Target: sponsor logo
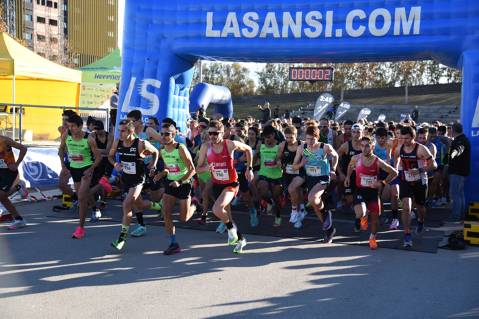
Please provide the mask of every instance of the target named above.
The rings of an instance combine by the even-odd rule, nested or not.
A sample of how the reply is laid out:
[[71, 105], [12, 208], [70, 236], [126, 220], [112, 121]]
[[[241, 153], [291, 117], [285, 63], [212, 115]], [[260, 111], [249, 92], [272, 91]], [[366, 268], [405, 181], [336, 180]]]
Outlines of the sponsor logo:
[[[132, 77], [126, 94], [122, 105], [121, 112], [124, 113], [128, 113], [129, 111], [137, 109], [141, 111], [143, 116], [154, 116], [158, 113], [160, 105], [160, 101], [158, 95], [152, 91], [159, 89], [161, 86], [161, 81], [156, 79], [150, 78], [143, 79], [136, 89], [136, 77]], [[147, 107], [136, 105], [130, 105], [132, 97], [134, 93], [139, 94], [141, 98], [142, 98], [150, 102]]]

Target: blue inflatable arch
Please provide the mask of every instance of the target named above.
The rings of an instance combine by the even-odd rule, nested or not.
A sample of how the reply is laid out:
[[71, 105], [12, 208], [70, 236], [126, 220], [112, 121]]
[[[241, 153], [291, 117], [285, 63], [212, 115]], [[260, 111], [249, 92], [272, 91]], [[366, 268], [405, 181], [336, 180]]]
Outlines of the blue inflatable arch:
[[461, 120], [466, 134], [471, 139], [473, 159], [472, 173], [467, 183], [467, 199], [479, 201], [479, 192], [473, 191], [479, 182], [479, 1], [447, 0], [360, 1], [326, 0], [274, 0], [270, 1], [244, 0], [209, 0], [204, 3], [196, 0], [127, 0], [126, 4], [121, 89], [119, 117], [124, 117], [129, 110], [139, 108], [145, 116], [173, 117], [184, 131], [189, 111], [189, 92], [193, 74], [193, 65], [199, 59], [264, 62], [347, 62], [434, 59], [449, 66], [462, 69], [463, 77]]
[[190, 96], [189, 112], [196, 112], [201, 106], [206, 110], [210, 104], [214, 105], [215, 107], [214, 113], [218, 113], [222, 114], [224, 118], [232, 118], [233, 114], [233, 106], [231, 92], [227, 87], [223, 86], [214, 85], [205, 83], [198, 83], [192, 90]]

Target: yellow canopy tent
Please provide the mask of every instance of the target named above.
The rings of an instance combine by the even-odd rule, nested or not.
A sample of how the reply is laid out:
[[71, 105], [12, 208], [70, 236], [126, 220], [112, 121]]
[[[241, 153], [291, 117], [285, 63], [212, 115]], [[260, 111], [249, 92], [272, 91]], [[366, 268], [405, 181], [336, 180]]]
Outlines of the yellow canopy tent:
[[[81, 72], [67, 68], [43, 58], [17, 42], [5, 33], [0, 33], [0, 103], [43, 105], [52, 106], [78, 106], [81, 78]], [[23, 115], [22, 127], [23, 133], [30, 130], [34, 139], [47, 140], [52, 140], [60, 137], [57, 128], [61, 123], [61, 109], [31, 108], [25, 107]], [[13, 108], [9, 107], [0, 107], [0, 113], [4, 115], [0, 120], [1, 129], [11, 129], [14, 125], [18, 128], [18, 117], [11, 113]]]

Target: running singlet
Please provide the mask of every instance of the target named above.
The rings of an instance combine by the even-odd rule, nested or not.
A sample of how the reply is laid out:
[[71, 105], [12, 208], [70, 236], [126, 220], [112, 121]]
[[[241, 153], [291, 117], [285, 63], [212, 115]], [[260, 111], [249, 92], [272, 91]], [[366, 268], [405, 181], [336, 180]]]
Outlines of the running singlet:
[[377, 144], [376, 143], [373, 153], [381, 159], [381, 160], [386, 161], [387, 161], [387, 147], [382, 148]]
[[142, 159], [139, 154], [139, 138], [135, 138], [131, 146], [124, 146], [123, 141], [119, 141], [117, 149], [117, 153], [119, 154], [119, 159], [123, 169], [122, 168], [123, 173], [122, 177], [127, 180], [140, 178], [144, 175], [145, 171], [145, 166]]
[[244, 161], [240, 160], [241, 156], [242, 158], [244, 154], [244, 152], [236, 151], [235, 150], [233, 154], [234, 158], [234, 162], [235, 168], [237, 172], [244, 172], [246, 169], [246, 165]]
[[303, 151], [303, 155], [306, 159], [306, 163], [304, 167], [306, 172], [306, 175], [311, 177], [326, 176], [330, 176], [330, 164], [324, 151], [324, 145], [325, 144], [321, 143], [320, 148], [314, 152], [311, 152], [306, 146]]
[[[108, 132], [105, 132], [106, 138], [105, 137], [105, 142], [101, 142], [99, 138], [98, 139], [98, 134], [95, 134], [95, 139], [97, 146], [98, 149], [101, 150], [106, 150], [108, 141]], [[103, 157], [107, 157], [107, 155], [103, 155]]]
[[90, 147], [88, 143], [88, 133], [85, 133], [82, 139], [78, 141], [74, 140], [72, 136], [68, 135], [66, 139], [66, 143], [70, 165], [70, 167], [75, 168], [83, 168], [89, 166], [93, 164], [93, 156]]
[[400, 150], [400, 157], [403, 170], [401, 176], [402, 180], [413, 183], [422, 180], [427, 179], [427, 173], [421, 173], [417, 170], [423, 166], [420, 159], [418, 157], [417, 152], [419, 145], [417, 142], [415, 146], [411, 153], [406, 153], [404, 149], [404, 144]]
[[352, 141], [348, 141], [348, 152], [344, 155], [342, 157], [342, 162], [341, 160], [342, 165], [342, 169], [346, 172], [352, 157], [361, 153], [363, 151], [359, 150], [355, 150], [353, 147]]
[[364, 165], [364, 158], [362, 154], [357, 161], [355, 170], [356, 172], [355, 183], [358, 188], [370, 188], [374, 187], [375, 183], [377, 182], [379, 171], [379, 162], [378, 157], [375, 157], [373, 163], [369, 166]]
[[[185, 146], [181, 144], [177, 143], [176, 148], [171, 152], [166, 151], [163, 147], [160, 152], [162, 157], [165, 164], [165, 168], [169, 170], [168, 171], [167, 179], [171, 181], [178, 181], [187, 174], [188, 170], [179, 153], [179, 149], [180, 147], [186, 152]], [[188, 182], [187, 180], [183, 182]]]
[[268, 147], [264, 144], [261, 144], [260, 149], [260, 169], [258, 173], [260, 175], [272, 179], [278, 179], [282, 177], [282, 168], [277, 164], [276, 159], [279, 150], [279, 146], [278, 144], [272, 147]]
[[5, 140], [0, 138], [0, 169], [8, 169], [8, 165], [11, 164], [15, 164], [15, 159], [14, 154], [11, 147], [6, 144]]
[[[146, 131], [148, 127], [144, 127], [143, 131], [138, 135], [139, 138], [143, 140], [148, 140], [155, 148], [159, 149], [161, 145], [158, 141], [154, 140], [149, 138], [147, 133], [146, 132]], [[151, 162], [153, 158], [153, 156], [149, 154], [149, 151], [148, 154], [144, 154], [146, 155], [143, 160], [145, 164], [147, 164]]]
[[215, 153], [212, 143], [209, 143], [207, 153], [207, 158], [208, 162], [212, 167], [212, 180], [214, 184], [230, 184], [238, 181], [238, 176], [233, 164], [233, 157], [229, 154], [226, 140], [223, 140], [223, 147], [221, 153]]
[[[284, 168], [286, 174], [293, 175], [297, 175], [299, 174], [299, 170], [294, 170], [293, 167], [294, 158], [295, 158], [297, 150], [293, 151], [289, 151], [288, 144], [286, 144], [283, 153], [282, 157], [282, 161]], [[302, 142], [298, 141], [297, 140], [297, 145], [300, 146]]]
[[436, 147], [437, 152], [436, 153], [436, 157], [435, 159], [437, 164], [440, 166], [445, 164], [445, 161], [447, 157], [446, 146], [441, 141], [439, 137], [436, 137], [432, 142]]

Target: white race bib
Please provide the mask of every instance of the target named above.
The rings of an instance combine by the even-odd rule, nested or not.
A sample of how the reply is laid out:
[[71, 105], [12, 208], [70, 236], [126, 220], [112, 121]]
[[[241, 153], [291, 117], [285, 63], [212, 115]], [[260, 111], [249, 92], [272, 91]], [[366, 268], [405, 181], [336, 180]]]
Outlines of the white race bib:
[[134, 162], [123, 162], [122, 160], [121, 165], [122, 163], [123, 172], [127, 174], [133, 175], [136, 174], [136, 163]]
[[305, 167], [306, 171], [306, 174], [309, 176], [321, 176], [321, 168], [319, 167], [306, 165]]
[[360, 183], [361, 187], [366, 187], [370, 188], [374, 186], [377, 181], [377, 177], [376, 176], [360, 175]]
[[0, 159], [0, 168], [4, 169], [7, 168], [8, 168], [8, 166], [5, 162], [4, 159]]
[[275, 167], [277, 166], [276, 161], [265, 161], [264, 164], [266, 167], [271, 167], [269, 168]]
[[291, 175], [295, 175], [299, 174], [299, 170], [295, 170], [293, 169], [293, 165], [291, 164], [287, 164], [286, 167], [286, 173]]
[[421, 179], [421, 176], [418, 170], [416, 169], [412, 170], [408, 170], [404, 171], [405, 178], [407, 182], [413, 182], [417, 181]]
[[228, 170], [227, 168], [221, 169], [215, 168], [212, 170], [212, 174], [215, 179], [221, 181], [225, 181], [230, 179], [229, 176]]
[[173, 175], [178, 175], [180, 173], [180, 169], [178, 165], [174, 164], [175, 165], [166, 165], [166, 167], [168, 170], [169, 174], [175, 176]]
[[84, 158], [82, 154], [69, 154], [69, 158], [70, 162], [83, 162]]

